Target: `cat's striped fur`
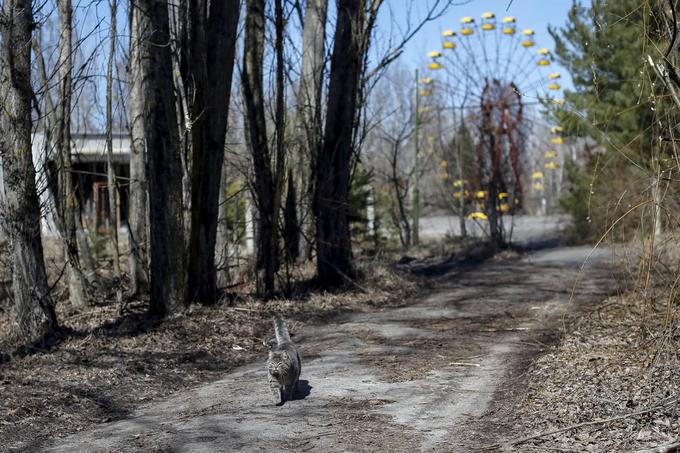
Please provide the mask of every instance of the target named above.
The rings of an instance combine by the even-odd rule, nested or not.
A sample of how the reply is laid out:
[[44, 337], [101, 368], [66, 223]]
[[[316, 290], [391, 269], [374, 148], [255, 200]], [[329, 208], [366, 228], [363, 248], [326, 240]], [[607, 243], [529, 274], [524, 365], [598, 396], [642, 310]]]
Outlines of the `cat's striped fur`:
[[283, 321], [280, 317], [274, 317], [274, 326], [277, 344], [269, 352], [267, 363], [268, 380], [271, 393], [279, 404], [283, 404], [287, 400], [292, 400], [294, 397], [301, 371], [301, 361], [297, 348], [291, 340], [289, 333]]

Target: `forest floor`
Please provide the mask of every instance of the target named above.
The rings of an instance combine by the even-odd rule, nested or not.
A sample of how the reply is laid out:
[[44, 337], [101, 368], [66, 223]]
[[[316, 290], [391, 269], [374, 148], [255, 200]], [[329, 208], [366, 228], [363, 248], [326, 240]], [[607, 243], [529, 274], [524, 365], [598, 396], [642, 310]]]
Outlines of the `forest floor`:
[[[8, 334], [12, 329], [11, 301], [6, 297], [0, 298], [0, 445], [0, 451], [35, 451], [47, 442], [82, 430], [99, 423], [106, 423], [131, 416], [140, 405], [166, 397], [181, 390], [217, 380], [234, 368], [266, 356], [265, 342], [271, 335], [271, 316], [277, 312], [292, 321], [291, 330], [303, 329], [307, 324], [321, 324], [343, 313], [372, 311], [405, 304], [413, 295], [429, 287], [429, 281], [393, 264], [401, 255], [388, 254], [377, 257], [359, 257], [358, 265], [361, 277], [353, 287], [339, 293], [320, 293], [304, 283], [313, 273], [313, 267], [295, 269], [295, 297], [262, 303], [247, 295], [254, 289], [249, 286], [238, 286], [215, 307], [193, 306], [187, 312], [158, 322], [145, 317], [148, 302], [144, 300], [129, 301], [122, 316], [104, 269], [99, 270], [101, 278], [96, 282], [94, 306], [82, 312], [72, 310], [66, 301], [57, 304], [57, 313], [63, 332], [49, 349], [16, 350], [13, 337]], [[427, 244], [412, 258], [424, 263], [443, 259], [453, 262], [489, 254], [489, 250], [474, 240], [445, 244], [435, 241]], [[65, 295], [58, 250], [48, 244], [45, 249], [54, 298], [61, 301]], [[9, 262], [0, 266], [6, 283], [9, 279]]]
[[[27, 355], [0, 365], [0, 451], [438, 451], [510, 450], [519, 451], [630, 451], [661, 446], [671, 452], [680, 430], [677, 330], [662, 336], [665, 307], [644, 305], [631, 295], [614, 297], [620, 286], [620, 269], [612, 266], [610, 252], [596, 251], [583, 271], [579, 270], [590, 249], [586, 247], [545, 249], [488, 256], [487, 250], [467, 244], [467, 253], [455, 253], [451, 259], [404, 258], [396, 268], [377, 260], [362, 261], [367, 275], [350, 294], [312, 294], [295, 301], [279, 301], [266, 305], [240, 298], [213, 308], [199, 307], [162, 324], [143, 327], [139, 304], [121, 321], [113, 308], [101, 307], [87, 322], [77, 319], [78, 329], [47, 353]], [[266, 353], [262, 342], [272, 335], [269, 318], [273, 312], [283, 313], [303, 356], [301, 397], [278, 408], [269, 398], [263, 364]]]
[[[552, 420], [560, 427], [594, 414], [579, 411], [565, 395], [570, 393], [554, 370], [568, 368], [561, 351], [568, 346], [567, 324], [597, 307], [619, 287], [605, 251], [595, 253], [582, 273], [580, 269], [589, 247], [544, 249], [525, 253], [506, 252], [489, 259], [435, 264], [410, 263], [410, 269], [434, 284], [432, 289], [418, 294], [398, 307], [382, 307], [358, 313], [348, 313], [323, 323], [290, 323], [303, 357], [302, 396], [280, 407], [275, 406], [267, 390], [262, 360], [238, 368], [214, 382], [185, 391], [161, 401], [144, 404], [122, 421], [103, 424], [47, 446], [47, 451], [273, 451], [470, 451], [480, 447], [507, 448], [506, 441], [553, 427]], [[589, 380], [587, 370], [580, 369], [574, 379], [573, 385]], [[593, 443], [601, 451], [611, 451], [611, 445], [596, 437]], [[592, 386], [582, 388], [581, 405], [588, 401], [588, 391], [598, 390]], [[656, 433], [634, 444], [659, 443]], [[540, 368], [543, 357], [548, 359], [553, 375]], [[581, 444], [571, 443], [566, 451], [580, 450]], [[669, 435], [674, 427], [672, 419], [665, 432]], [[518, 443], [517, 451], [533, 447]], [[654, 415], [673, 407], [669, 403]], [[552, 396], [544, 387], [554, 385]], [[537, 402], [523, 407], [527, 398]], [[565, 412], [571, 416], [559, 419]]]

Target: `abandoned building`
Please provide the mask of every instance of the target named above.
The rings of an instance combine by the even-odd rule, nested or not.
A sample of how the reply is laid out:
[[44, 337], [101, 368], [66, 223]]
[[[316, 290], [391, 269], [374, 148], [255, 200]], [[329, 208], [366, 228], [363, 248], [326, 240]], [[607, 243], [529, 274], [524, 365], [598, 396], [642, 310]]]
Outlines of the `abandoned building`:
[[[117, 219], [111, 220], [108, 209], [107, 158], [106, 134], [72, 134], [72, 149], [73, 179], [79, 206], [82, 226], [90, 232], [104, 233], [115, 224], [121, 232], [127, 231], [129, 182], [130, 138], [128, 134], [114, 134], [113, 139], [113, 153], [114, 171], [117, 178], [116, 204]], [[55, 151], [46, 142], [43, 134], [35, 134], [33, 141], [33, 157], [36, 170], [36, 180], [42, 207], [42, 230], [44, 235], [54, 235], [58, 234], [54, 221], [54, 193], [56, 186], [56, 175], [59, 165]]]

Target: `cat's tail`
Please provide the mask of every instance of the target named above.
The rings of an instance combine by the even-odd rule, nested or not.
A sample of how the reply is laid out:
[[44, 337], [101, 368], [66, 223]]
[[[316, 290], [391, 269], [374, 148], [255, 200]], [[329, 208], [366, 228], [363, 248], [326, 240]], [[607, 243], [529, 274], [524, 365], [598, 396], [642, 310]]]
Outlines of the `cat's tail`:
[[274, 326], [277, 343], [279, 345], [285, 342], [289, 342], [291, 341], [289, 333], [286, 327], [282, 318], [277, 315], [274, 319]]

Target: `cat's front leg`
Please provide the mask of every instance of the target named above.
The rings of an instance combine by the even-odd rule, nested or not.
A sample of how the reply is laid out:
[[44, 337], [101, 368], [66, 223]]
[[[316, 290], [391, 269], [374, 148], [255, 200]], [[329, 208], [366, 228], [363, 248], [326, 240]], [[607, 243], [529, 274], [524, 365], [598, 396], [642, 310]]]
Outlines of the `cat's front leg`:
[[270, 375], [269, 375], [268, 379], [269, 387], [273, 402], [278, 405], [283, 403], [283, 398], [282, 389], [278, 382]]
[[283, 395], [284, 401], [292, 401], [293, 399], [293, 391], [294, 385], [284, 385], [283, 388]]

